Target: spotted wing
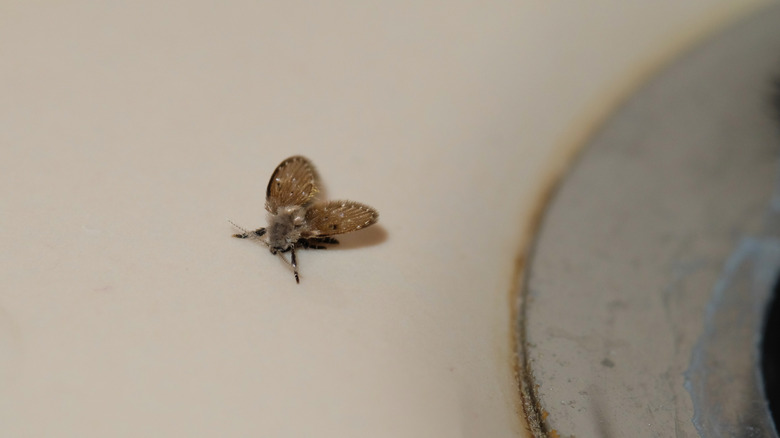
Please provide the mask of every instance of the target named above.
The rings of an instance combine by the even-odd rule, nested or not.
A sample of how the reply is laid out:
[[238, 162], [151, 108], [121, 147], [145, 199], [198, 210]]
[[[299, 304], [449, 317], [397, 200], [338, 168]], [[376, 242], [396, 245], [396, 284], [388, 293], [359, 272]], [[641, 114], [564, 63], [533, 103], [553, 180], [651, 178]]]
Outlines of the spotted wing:
[[349, 201], [331, 201], [327, 202], [315, 204], [308, 208], [306, 214], [306, 221], [311, 231], [311, 237], [320, 236], [327, 236], [345, 233], [361, 229], [369, 226], [377, 222], [379, 216], [377, 211], [371, 207], [357, 202]]
[[301, 206], [309, 203], [318, 192], [316, 171], [309, 160], [301, 156], [294, 156], [288, 158], [278, 165], [271, 177], [267, 187], [266, 198], [266, 209], [270, 212], [275, 214], [280, 206]]

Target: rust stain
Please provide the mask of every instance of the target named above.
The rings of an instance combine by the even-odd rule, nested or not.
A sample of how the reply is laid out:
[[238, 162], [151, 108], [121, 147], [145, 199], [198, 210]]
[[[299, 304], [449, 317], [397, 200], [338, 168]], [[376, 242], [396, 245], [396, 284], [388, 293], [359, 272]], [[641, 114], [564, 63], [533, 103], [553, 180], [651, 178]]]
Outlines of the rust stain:
[[[535, 206], [523, 232], [521, 249], [518, 254], [515, 261], [515, 275], [511, 286], [510, 303], [512, 327], [510, 341], [515, 352], [515, 360], [513, 365], [516, 382], [520, 391], [520, 404], [528, 431], [535, 437], [557, 437], [557, 432], [548, 430], [546, 424], [547, 412], [543, 410], [539, 402], [532, 372], [527, 355], [523, 320], [520, 315], [524, 314], [527, 298], [524, 293], [526, 288], [526, 268], [530, 251], [535, 241], [535, 237], [550, 203], [568, 166], [560, 166], [553, 172], [549, 172], [550, 177], [535, 202]], [[567, 163], [573, 162], [579, 148], [571, 150]]]

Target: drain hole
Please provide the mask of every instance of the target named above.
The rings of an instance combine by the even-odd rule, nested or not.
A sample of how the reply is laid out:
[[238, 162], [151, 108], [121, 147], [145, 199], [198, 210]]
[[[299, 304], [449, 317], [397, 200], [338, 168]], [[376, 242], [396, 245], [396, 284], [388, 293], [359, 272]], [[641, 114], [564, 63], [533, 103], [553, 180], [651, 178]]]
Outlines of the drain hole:
[[[780, 275], [774, 287], [771, 303], [767, 311], [761, 349], [761, 372], [763, 376], [764, 388], [772, 418], [776, 426], [780, 424]], [[780, 75], [773, 82], [772, 103], [776, 120], [780, 123]]]
[[772, 417], [775, 424], [780, 424], [780, 298], [780, 278], [775, 285], [771, 302], [766, 314], [766, 318], [761, 349], [761, 371], [763, 375], [764, 387]]

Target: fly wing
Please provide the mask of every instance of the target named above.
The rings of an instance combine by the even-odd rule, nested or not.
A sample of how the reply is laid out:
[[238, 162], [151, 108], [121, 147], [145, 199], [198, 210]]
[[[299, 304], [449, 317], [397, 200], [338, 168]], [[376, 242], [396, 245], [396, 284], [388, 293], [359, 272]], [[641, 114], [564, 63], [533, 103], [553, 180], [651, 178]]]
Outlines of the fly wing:
[[361, 229], [369, 226], [377, 222], [379, 216], [377, 211], [371, 207], [357, 202], [349, 201], [331, 201], [327, 202], [315, 204], [308, 208], [306, 212], [306, 221], [310, 229], [311, 237], [318, 236], [327, 236], [345, 233]]
[[276, 214], [279, 207], [286, 206], [302, 206], [310, 202], [318, 192], [316, 171], [309, 160], [301, 156], [293, 156], [280, 163], [273, 173], [268, 184], [266, 194], [266, 209], [271, 213]]

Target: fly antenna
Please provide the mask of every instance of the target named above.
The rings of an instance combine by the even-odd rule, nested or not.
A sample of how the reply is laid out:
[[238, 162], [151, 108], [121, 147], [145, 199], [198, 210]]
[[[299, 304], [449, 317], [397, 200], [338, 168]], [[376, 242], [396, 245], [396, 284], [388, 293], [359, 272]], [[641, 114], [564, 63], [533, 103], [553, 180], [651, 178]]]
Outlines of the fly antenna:
[[239, 226], [229, 219], [226, 219], [232, 226], [241, 231], [245, 234], [248, 235], [250, 232], [242, 227], [240, 226]]

